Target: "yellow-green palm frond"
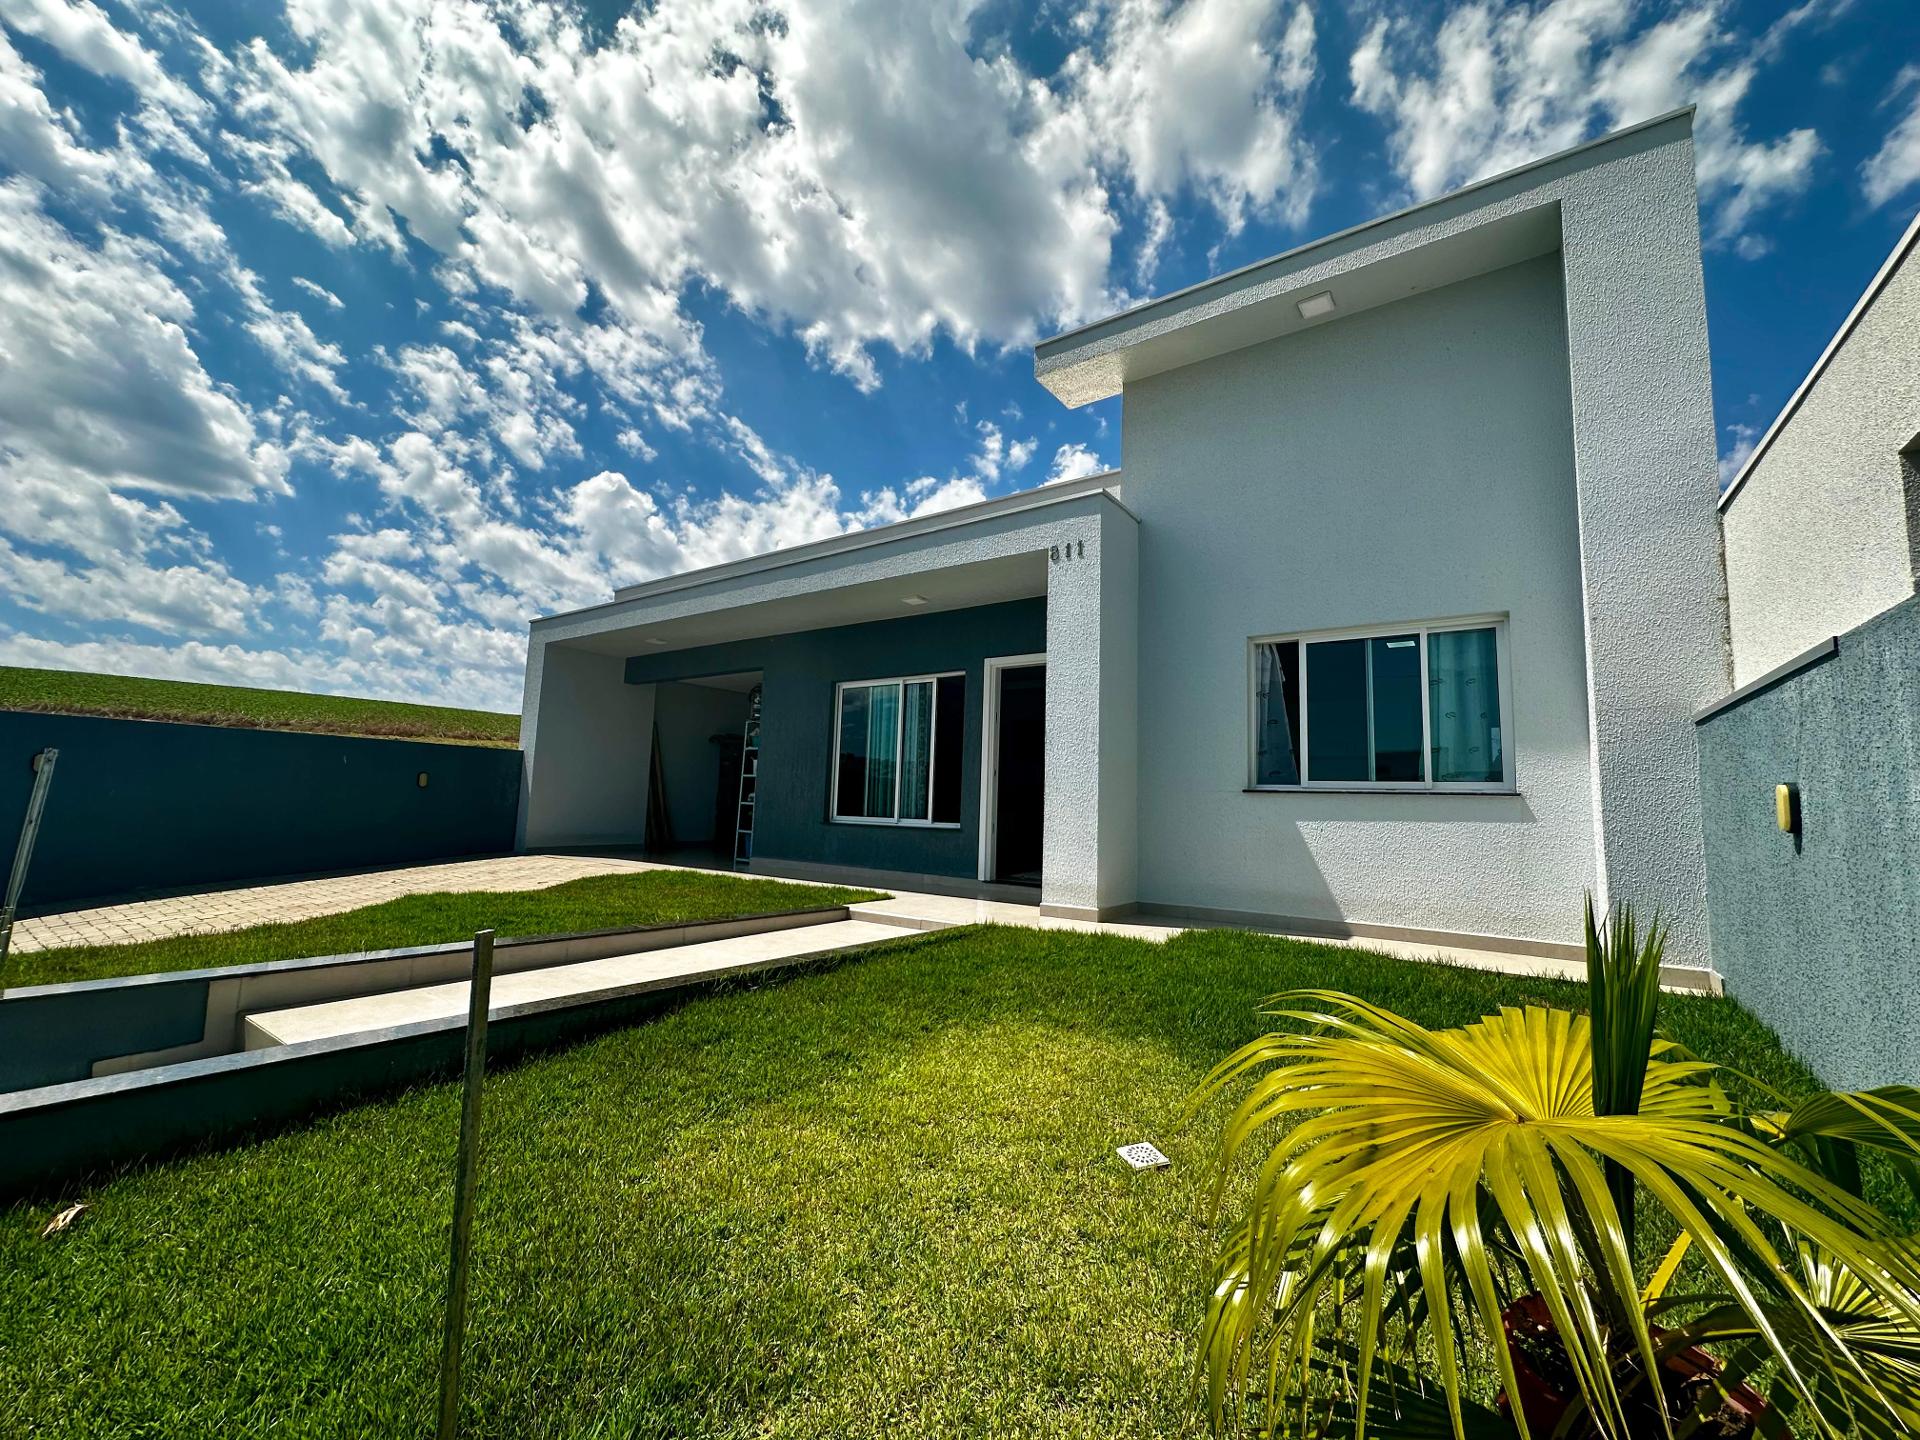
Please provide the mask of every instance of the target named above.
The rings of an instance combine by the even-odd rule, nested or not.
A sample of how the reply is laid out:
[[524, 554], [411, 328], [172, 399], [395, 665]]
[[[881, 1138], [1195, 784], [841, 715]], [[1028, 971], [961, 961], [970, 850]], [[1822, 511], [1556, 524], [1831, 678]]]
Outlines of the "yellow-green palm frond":
[[[1844, 1346], [1849, 1364], [1835, 1365], [1825, 1338], [1797, 1313], [1776, 1305], [1769, 1317], [1806, 1372], [1814, 1376], [1815, 1409], [1827, 1424], [1852, 1431], [1863, 1440], [1887, 1440], [1920, 1434], [1920, 1330], [1905, 1307], [1893, 1303], [1885, 1292], [1813, 1244], [1801, 1244], [1797, 1259], [1807, 1295], [1813, 1300], [1827, 1328]], [[1668, 1304], [1700, 1310], [1693, 1319], [1662, 1337], [1667, 1352], [1690, 1345], [1710, 1345], [1726, 1362], [1717, 1378], [1724, 1389], [1738, 1383], [1770, 1358], [1750, 1314], [1722, 1297], [1686, 1297]], [[1920, 1256], [1913, 1238], [1876, 1244], [1887, 1269], [1909, 1268]], [[1910, 1304], [1920, 1304], [1920, 1296], [1908, 1296]]]
[[1202, 1343], [1216, 1425], [1260, 1374], [1270, 1418], [1308, 1419], [1305, 1398], [1316, 1382], [1314, 1356], [1334, 1334], [1353, 1343], [1351, 1411], [1363, 1436], [1374, 1369], [1384, 1345], [1422, 1343], [1463, 1436], [1461, 1353], [1489, 1353], [1508, 1394], [1517, 1389], [1500, 1313], [1516, 1294], [1537, 1292], [1552, 1318], [1580, 1397], [1606, 1435], [1627, 1434], [1620, 1363], [1651, 1374], [1657, 1362], [1622, 1221], [1604, 1173], [1613, 1161], [1674, 1219], [1794, 1390], [1811, 1402], [1815, 1381], [1775, 1320], [1786, 1312], [1833, 1353], [1845, 1353], [1798, 1272], [1780, 1259], [1784, 1231], [1820, 1245], [1896, 1311], [1920, 1324], [1920, 1269], [1909, 1256], [1876, 1243], [1890, 1238], [1878, 1212], [1738, 1124], [1708, 1065], [1654, 1041], [1637, 1114], [1594, 1114], [1592, 1030], [1586, 1017], [1547, 1008], [1508, 1009], [1464, 1027], [1432, 1031], [1350, 995], [1304, 990], [1275, 998], [1276, 1014], [1309, 1028], [1256, 1040], [1216, 1067], [1197, 1099], [1252, 1076], [1225, 1128], [1221, 1185], [1236, 1154], [1267, 1143], [1243, 1217], [1224, 1247]]
[[1788, 1109], [1754, 1116], [1754, 1128], [1764, 1139], [1801, 1148], [1824, 1173], [1857, 1195], [1860, 1191], [1858, 1149], [1879, 1151], [1920, 1200], [1920, 1088], [1896, 1085], [1859, 1092], [1822, 1092]]

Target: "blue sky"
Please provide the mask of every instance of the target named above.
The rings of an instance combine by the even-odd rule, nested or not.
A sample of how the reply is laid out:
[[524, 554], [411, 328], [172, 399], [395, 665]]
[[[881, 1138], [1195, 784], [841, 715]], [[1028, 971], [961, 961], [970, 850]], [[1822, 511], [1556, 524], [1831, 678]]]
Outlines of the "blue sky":
[[616, 585], [1121, 463], [1117, 401], [1069, 413], [1032, 381], [1033, 339], [1685, 103], [1694, 103], [1722, 464], [1735, 464], [1798, 381], [1920, 204], [1920, 7], [1907, 0], [1728, 3], [1098, 0], [1022, 5], [999, 0], [661, 0], [654, 5], [339, 0], [166, 6], [153, 0], [0, 0], [0, 661], [517, 708], [526, 617], [601, 600]]

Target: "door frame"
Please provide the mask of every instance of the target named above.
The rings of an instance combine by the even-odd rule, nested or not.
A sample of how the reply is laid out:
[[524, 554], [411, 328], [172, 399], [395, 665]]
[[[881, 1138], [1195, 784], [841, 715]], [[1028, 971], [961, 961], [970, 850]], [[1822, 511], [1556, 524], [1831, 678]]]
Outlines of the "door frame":
[[997, 736], [1000, 711], [1001, 673], [1008, 669], [1047, 665], [1046, 652], [985, 658], [983, 669], [983, 690], [982, 764], [980, 772], [978, 881], [990, 884], [994, 879], [999, 765]]

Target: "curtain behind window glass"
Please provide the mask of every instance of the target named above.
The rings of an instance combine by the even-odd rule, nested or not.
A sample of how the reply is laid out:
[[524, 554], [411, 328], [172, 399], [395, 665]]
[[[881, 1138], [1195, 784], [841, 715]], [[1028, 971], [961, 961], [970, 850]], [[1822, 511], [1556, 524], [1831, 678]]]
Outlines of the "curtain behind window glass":
[[896, 685], [868, 687], [865, 802], [860, 814], [870, 818], [893, 818], [896, 788], [896, 771], [900, 700], [900, 687]]
[[930, 680], [906, 684], [904, 698], [905, 712], [902, 735], [900, 819], [929, 819], [934, 709], [934, 684]]
[[1484, 629], [1430, 633], [1427, 641], [1433, 777], [1436, 782], [1473, 783], [1501, 783], [1504, 777], [1495, 630]]
[[1298, 642], [1275, 643], [1264, 643], [1256, 646], [1256, 785], [1291, 785], [1299, 783], [1297, 731], [1298, 727]]

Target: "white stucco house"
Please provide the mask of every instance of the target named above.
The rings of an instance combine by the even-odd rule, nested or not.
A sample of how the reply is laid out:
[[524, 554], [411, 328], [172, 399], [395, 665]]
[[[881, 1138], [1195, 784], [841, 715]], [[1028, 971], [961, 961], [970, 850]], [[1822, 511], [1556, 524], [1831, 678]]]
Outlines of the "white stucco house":
[[1759, 440], [1721, 497], [1735, 683], [1746, 687], [1915, 594], [1920, 574], [1920, 260], [1920, 216], [1916, 216], [1795, 393]]
[[1124, 469], [632, 587], [600, 606], [532, 623], [523, 724], [525, 846], [709, 845], [755, 871], [1031, 898], [1063, 916], [1175, 913], [1331, 934], [1431, 939], [1555, 955], [1578, 945], [1581, 893], [1627, 898], [1671, 923], [1670, 962], [1705, 965], [1708, 949], [1692, 712], [1728, 689], [1714, 434], [1690, 114], [1680, 111], [1041, 342], [1036, 376], [1066, 406], [1123, 396]]

